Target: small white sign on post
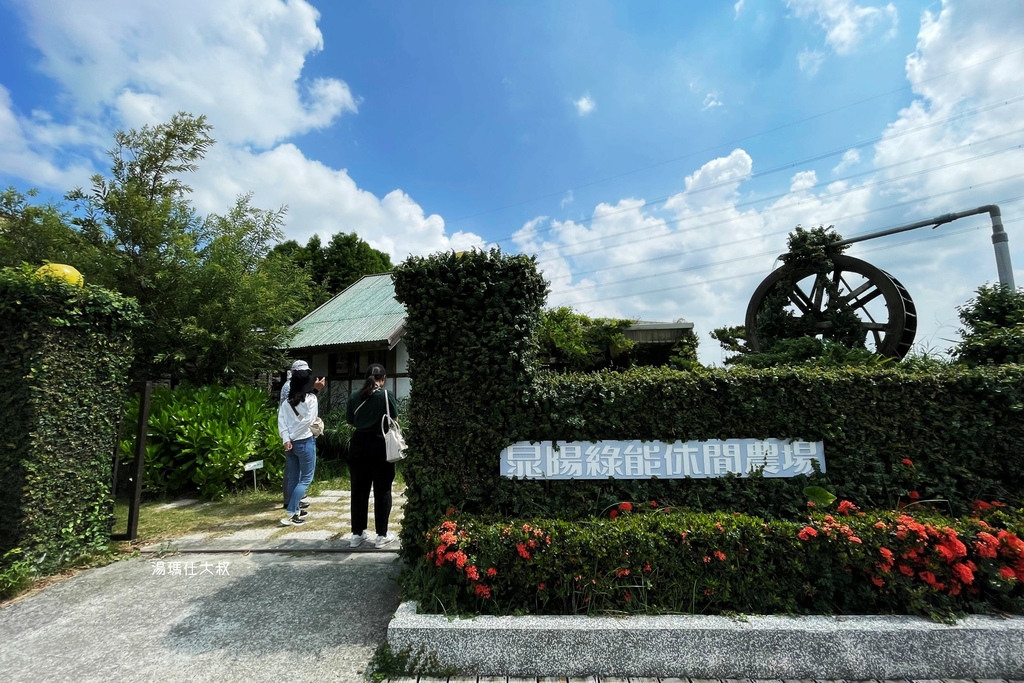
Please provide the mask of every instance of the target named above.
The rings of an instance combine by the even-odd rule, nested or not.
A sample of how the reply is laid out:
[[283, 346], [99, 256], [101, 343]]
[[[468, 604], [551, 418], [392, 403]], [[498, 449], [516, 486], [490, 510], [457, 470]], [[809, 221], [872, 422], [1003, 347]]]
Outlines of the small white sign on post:
[[257, 489], [256, 474], [256, 470], [263, 468], [264, 464], [264, 460], [258, 460], [249, 462], [244, 465], [244, 471], [253, 471], [254, 491], [255, 493]]

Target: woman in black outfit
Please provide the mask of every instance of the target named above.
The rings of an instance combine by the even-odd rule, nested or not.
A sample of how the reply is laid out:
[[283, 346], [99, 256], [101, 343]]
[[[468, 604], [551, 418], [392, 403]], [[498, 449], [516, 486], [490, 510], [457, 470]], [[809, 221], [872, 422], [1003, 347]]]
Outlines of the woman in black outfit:
[[366, 531], [370, 490], [373, 489], [376, 539], [375, 548], [383, 548], [392, 543], [398, 538], [387, 530], [392, 504], [391, 488], [395, 475], [395, 465], [386, 460], [386, 447], [382, 430], [382, 419], [388, 407], [392, 418], [397, 418], [398, 414], [394, 395], [384, 387], [386, 378], [385, 369], [381, 364], [370, 364], [364, 386], [350, 395], [347, 406], [347, 422], [355, 428], [349, 447], [349, 463], [351, 486], [351, 511], [352, 533], [349, 546], [356, 549], [367, 537]]

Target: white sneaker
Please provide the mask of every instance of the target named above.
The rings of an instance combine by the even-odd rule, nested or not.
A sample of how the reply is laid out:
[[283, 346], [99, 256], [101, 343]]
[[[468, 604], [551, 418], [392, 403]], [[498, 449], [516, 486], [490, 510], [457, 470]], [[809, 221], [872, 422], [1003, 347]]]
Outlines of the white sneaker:
[[393, 543], [398, 540], [396, 535], [392, 532], [388, 532], [382, 536], [378, 536], [375, 544], [375, 548], [380, 549], [385, 547]]
[[361, 535], [352, 534], [349, 540], [350, 548], [358, 548], [362, 544], [364, 540], [367, 540], [367, 532], [364, 530]]

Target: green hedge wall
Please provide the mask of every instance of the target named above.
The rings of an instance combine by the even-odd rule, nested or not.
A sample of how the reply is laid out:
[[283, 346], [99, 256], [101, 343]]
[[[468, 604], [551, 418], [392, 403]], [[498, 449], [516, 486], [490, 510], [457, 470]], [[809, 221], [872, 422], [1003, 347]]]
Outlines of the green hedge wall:
[[[533, 259], [491, 251], [410, 259], [394, 271], [397, 298], [406, 306], [414, 414], [410, 416], [410, 457], [403, 468], [408, 486], [402, 544], [408, 558], [423, 558], [426, 532], [450, 508], [483, 515], [586, 519], [621, 501], [652, 500], [704, 511], [727, 510], [770, 518], [797, 519], [805, 510], [804, 487], [816, 483], [868, 510], [939, 499], [937, 506], [954, 515], [963, 513], [974, 499], [1001, 500], [1018, 508], [1024, 491], [1024, 370], [1016, 365], [971, 370], [957, 367], [927, 372], [882, 368], [701, 370], [689, 372], [645, 368], [583, 375], [537, 373], [532, 338], [545, 293]], [[827, 473], [791, 479], [737, 478], [693, 480], [517, 481], [499, 477], [498, 451], [515, 441], [633, 439], [663, 441], [769, 437], [824, 441]]]
[[110, 491], [112, 457], [132, 358], [131, 332], [141, 319], [133, 301], [96, 286], [77, 287], [55, 278], [39, 279], [26, 270], [2, 269], [0, 275], [0, 422], [3, 426], [0, 457], [0, 554], [17, 547], [34, 558], [44, 570], [108, 542], [114, 509]]
[[[816, 484], [865, 508], [892, 508], [915, 501], [941, 499], [942, 510], [962, 515], [974, 500], [1001, 500], [1020, 507], [1024, 486], [1024, 366], [1006, 366], [975, 369], [951, 366], [927, 372], [879, 368], [808, 368], [707, 370], [698, 372], [647, 369], [591, 375], [547, 375], [536, 380], [527, 431], [514, 440], [567, 440], [638, 439], [667, 441], [727, 438], [797, 438], [824, 443], [826, 473], [807, 477], [662, 480], [609, 480], [602, 482], [509, 481], [492, 476], [490, 499], [501, 503], [503, 512], [577, 518], [593, 515], [620, 500], [655, 500], [696, 509], [736, 511], [765, 517], [792, 519], [804, 509], [803, 487]], [[492, 474], [497, 471], [497, 453], [485, 459], [482, 453], [473, 463]]]
[[510, 435], [526, 433], [527, 407], [536, 365], [534, 334], [547, 288], [531, 257], [503, 254], [494, 250], [411, 258], [393, 271], [397, 299], [407, 307], [406, 338], [410, 359], [408, 371], [412, 379], [410, 403], [414, 408], [408, 423], [409, 458], [402, 465], [407, 487], [402, 539], [405, 552], [417, 555], [422, 546], [425, 530], [453, 503], [483, 510], [492, 503], [487, 497], [497, 470], [497, 453], [506, 446]]

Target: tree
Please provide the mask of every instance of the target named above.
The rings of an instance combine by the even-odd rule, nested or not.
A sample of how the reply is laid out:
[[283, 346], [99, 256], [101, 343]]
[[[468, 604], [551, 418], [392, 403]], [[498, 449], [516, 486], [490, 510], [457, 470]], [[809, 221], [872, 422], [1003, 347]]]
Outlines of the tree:
[[317, 307], [365, 275], [388, 272], [394, 268], [388, 254], [373, 248], [354, 233], [339, 233], [334, 234], [325, 249], [318, 235], [313, 235], [304, 248], [292, 239], [274, 247], [275, 252], [288, 258], [299, 267], [306, 270], [314, 283], [312, 306]]
[[83, 273], [94, 272], [99, 253], [69, 224], [69, 216], [54, 205], [32, 205], [28, 199], [39, 194], [34, 189], [22, 194], [12, 187], [0, 193], [0, 266], [19, 266], [24, 263], [38, 265], [46, 262], [70, 264]]
[[989, 364], [1024, 363], [1024, 288], [1019, 288], [1015, 291], [1006, 285], [991, 286], [984, 285], [977, 290], [977, 296], [958, 309], [959, 317], [964, 327], [959, 330], [963, 338], [954, 348], [952, 354], [955, 360], [972, 366]]
[[267, 258], [271, 243], [280, 240], [284, 210], [263, 211], [250, 206], [251, 196], [243, 195], [225, 216], [199, 217], [188, 200], [190, 190], [181, 177], [194, 171], [214, 141], [205, 117], [179, 113], [166, 123], [115, 133], [110, 176], [94, 175], [90, 192], [77, 189], [67, 195], [79, 211], [71, 220], [84, 240], [97, 250], [99, 267], [91, 279], [137, 299], [146, 322], [136, 336], [135, 377], [149, 379], [168, 376], [198, 384], [247, 382], [257, 370], [280, 367], [283, 359], [276, 350], [287, 337], [286, 323], [296, 315], [308, 293], [308, 277], [300, 270], [285, 268], [279, 257]]
[[574, 312], [568, 306], [542, 311], [536, 339], [540, 348], [539, 357], [550, 367], [570, 371], [591, 371], [610, 366], [617, 357], [633, 348], [634, 342], [625, 337], [624, 330], [635, 322], [627, 319], [592, 318]]

